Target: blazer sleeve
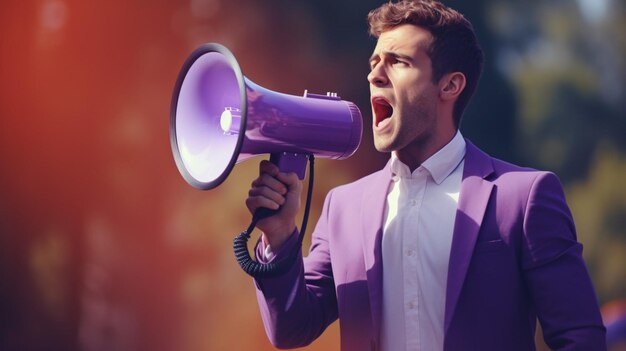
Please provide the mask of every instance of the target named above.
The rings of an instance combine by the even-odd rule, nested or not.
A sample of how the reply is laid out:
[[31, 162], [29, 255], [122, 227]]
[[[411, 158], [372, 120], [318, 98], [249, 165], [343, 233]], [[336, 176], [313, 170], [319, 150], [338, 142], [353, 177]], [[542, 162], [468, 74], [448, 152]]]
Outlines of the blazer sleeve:
[[554, 174], [543, 172], [536, 178], [531, 188], [525, 213], [522, 252], [522, 267], [543, 331], [545, 342], [554, 350], [578, 350], [583, 351], [606, 350], [605, 331], [601, 318], [593, 286], [582, 256], [582, 246], [577, 240], [572, 216], [566, 203], [564, 193], [559, 180]]
[[[327, 221], [332, 195], [332, 190], [326, 198], [321, 216], [312, 235], [310, 253], [305, 259], [301, 254], [289, 271], [279, 277], [263, 279], [255, 279], [257, 298], [266, 333], [271, 342], [275, 347], [284, 348], [293, 348], [305, 346], [309, 344], [322, 334], [326, 327], [336, 320], [338, 315], [336, 294], [330, 260], [328, 241], [328, 228]], [[294, 250], [302, 251], [297, 245], [297, 230], [286, 243], [282, 245], [272, 260], [279, 260]], [[257, 258], [261, 249], [257, 247]]]

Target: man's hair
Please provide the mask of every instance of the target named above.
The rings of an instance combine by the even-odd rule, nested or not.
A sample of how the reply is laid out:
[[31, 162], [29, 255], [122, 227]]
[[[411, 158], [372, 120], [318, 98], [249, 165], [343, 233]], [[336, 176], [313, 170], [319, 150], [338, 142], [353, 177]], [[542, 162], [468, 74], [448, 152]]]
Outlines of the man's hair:
[[428, 55], [432, 62], [433, 76], [433, 83], [437, 83], [443, 75], [453, 72], [462, 72], [466, 78], [466, 85], [455, 104], [453, 114], [455, 125], [458, 129], [464, 111], [475, 90], [481, 75], [484, 59], [483, 52], [478, 43], [472, 24], [460, 13], [434, 0], [403, 0], [395, 3], [389, 2], [368, 13], [369, 33], [377, 38], [384, 32], [402, 24], [411, 24], [424, 28], [430, 32], [433, 39], [427, 50]]

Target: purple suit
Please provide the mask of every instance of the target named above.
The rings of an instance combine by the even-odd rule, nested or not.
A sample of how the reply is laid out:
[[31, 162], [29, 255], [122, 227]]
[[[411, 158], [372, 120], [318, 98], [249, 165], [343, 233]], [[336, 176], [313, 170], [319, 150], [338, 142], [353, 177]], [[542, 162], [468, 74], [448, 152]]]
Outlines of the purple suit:
[[[444, 351], [466, 350], [495, 351], [533, 350], [536, 318], [541, 322], [546, 342], [554, 350], [606, 350], [605, 334], [592, 285], [582, 257], [582, 246], [577, 241], [572, 217], [566, 203], [560, 182], [554, 174], [519, 167], [491, 158], [468, 141], [459, 202], [455, 222], [447, 280], [444, 334]], [[350, 184], [333, 189], [327, 196], [321, 216], [313, 233], [310, 254], [281, 277], [256, 281], [259, 304], [266, 331], [272, 343], [278, 347], [287, 348], [307, 345], [320, 335], [330, 323], [339, 318], [342, 351], [378, 350], [382, 311], [382, 268], [381, 245], [384, 209], [390, 178], [389, 164], [384, 169]], [[277, 251], [275, 260], [294, 249], [294, 235]]]

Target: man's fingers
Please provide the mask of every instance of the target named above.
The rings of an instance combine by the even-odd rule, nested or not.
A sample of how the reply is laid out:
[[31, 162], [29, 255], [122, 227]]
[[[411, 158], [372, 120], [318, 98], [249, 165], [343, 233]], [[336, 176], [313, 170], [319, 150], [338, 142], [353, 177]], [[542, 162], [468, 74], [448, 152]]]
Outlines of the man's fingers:
[[250, 189], [248, 194], [250, 198], [261, 197], [265, 198], [274, 202], [281, 206], [285, 201], [285, 197], [281, 194], [270, 188], [265, 186], [261, 186], [259, 187], [254, 187]]
[[267, 187], [281, 194], [286, 194], [288, 189], [286, 185], [276, 178], [272, 176], [267, 173], [262, 173], [259, 177], [252, 182], [252, 188], [263, 187]]
[[285, 222], [285, 219], [294, 218], [298, 211], [300, 199], [300, 193], [302, 189], [302, 183], [299, 179], [296, 173], [286, 173], [280, 172], [279, 168], [274, 164], [266, 160], [261, 162], [259, 167], [260, 171], [259, 177], [252, 182], [246, 201], [246, 206], [252, 214], [259, 208], [266, 208], [274, 210], [281, 209], [282, 221]]
[[290, 172], [292, 173], [278, 173], [276, 177], [278, 181], [279, 181], [285, 185], [286, 185], [287, 190], [294, 192], [298, 192], [299, 193], [301, 191], [302, 183], [298, 177], [296, 173]]
[[[274, 164], [267, 160], [262, 160], [259, 167], [260, 169], [261, 176], [266, 174], [278, 180], [278, 181], [286, 186], [285, 191], [289, 189], [290, 190], [292, 186], [302, 184], [296, 173], [292, 172], [287, 173], [281, 172], [279, 168]], [[266, 184], [273, 188], [275, 184]], [[253, 182], [253, 186], [255, 185]]]
[[273, 163], [267, 160], [262, 160], [259, 165], [259, 170], [261, 174], [266, 173], [272, 176], [276, 176], [280, 171], [278, 167]]
[[280, 208], [280, 207], [277, 203], [270, 200], [266, 198], [260, 197], [256, 198], [248, 198], [246, 201], [246, 205], [251, 213], [254, 213], [257, 209], [262, 208], [267, 208], [272, 210], [276, 210]]

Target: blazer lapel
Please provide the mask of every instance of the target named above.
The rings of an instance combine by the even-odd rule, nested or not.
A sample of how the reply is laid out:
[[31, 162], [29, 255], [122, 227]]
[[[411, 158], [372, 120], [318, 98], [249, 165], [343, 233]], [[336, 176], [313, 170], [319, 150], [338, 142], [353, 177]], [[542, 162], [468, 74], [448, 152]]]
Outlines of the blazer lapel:
[[383, 219], [389, 183], [391, 178], [390, 173], [390, 165], [388, 162], [386, 167], [374, 174], [369, 188], [365, 190], [361, 204], [362, 242], [367, 282], [369, 292], [373, 331], [376, 332], [375, 338], [378, 339], [377, 332], [380, 328], [382, 313], [382, 256], [381, 245], [383, 226]]
[[457, 304], [467, 272], [479, 231], [492, 190], [494, 184], [484, 179], [494, 171], [491, 158], [466, 139], [467, 144], [463, 176], [457, 212], [455, 220], [448, 272], [445, 312], [444, 332], [447, 333], [449, 326]]

